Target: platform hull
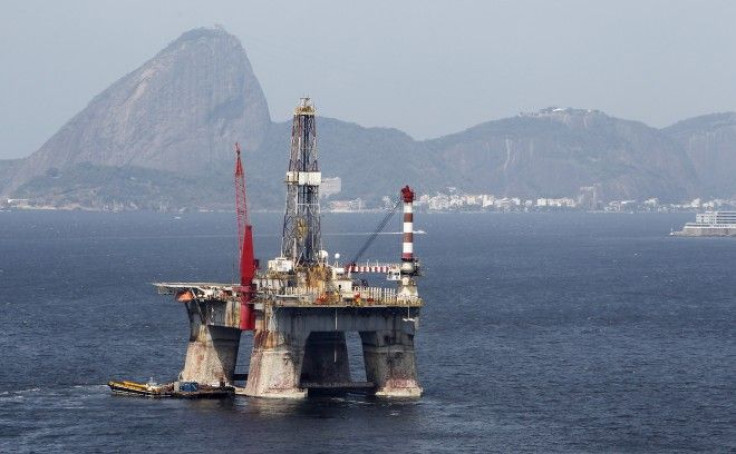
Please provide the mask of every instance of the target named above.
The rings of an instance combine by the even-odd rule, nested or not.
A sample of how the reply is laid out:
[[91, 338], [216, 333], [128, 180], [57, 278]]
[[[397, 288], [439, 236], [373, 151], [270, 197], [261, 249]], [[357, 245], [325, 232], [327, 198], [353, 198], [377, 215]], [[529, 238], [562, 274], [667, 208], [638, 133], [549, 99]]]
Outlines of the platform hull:
[[423, 392], [417, 381], [414, 339], [420, 308], [384, 307], [380, 308], [334, 307], [281, 307], [275, 310], [258, 314], [251, 363], [244, 394], [257, 397], [290, 398], [302, 398], [308, 395], [303, 383], [309, 383], [313, 385], [350, 382], [349, 365], [345, 336], [345, 332], [359, 332], [362, 342], [367, 380], [375, 385], [375, 395], [385, 397], [418, 397]]

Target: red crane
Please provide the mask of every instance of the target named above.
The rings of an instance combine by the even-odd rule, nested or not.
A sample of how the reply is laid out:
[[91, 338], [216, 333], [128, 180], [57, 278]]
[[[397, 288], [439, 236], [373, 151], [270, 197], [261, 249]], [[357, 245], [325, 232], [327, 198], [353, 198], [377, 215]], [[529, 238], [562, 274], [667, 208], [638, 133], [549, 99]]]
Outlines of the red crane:
[[249, 221], [247, 207], [245, 181], [241, 158], [241, 151], [239, 143], [235, 143], [236, 158], [234, 179], [235, 183], [236, 209], [238, 228], [238, 237], [240, 245], [240, 281], [241, 287], [240, 291], [241, 307], [240, 326], [241, 330], [253, 330], [255, 326], [255, 313], [252, 301], [253, 295], [253, 280], [257, 266], [257, 262], [254, 257], [252, 227]]

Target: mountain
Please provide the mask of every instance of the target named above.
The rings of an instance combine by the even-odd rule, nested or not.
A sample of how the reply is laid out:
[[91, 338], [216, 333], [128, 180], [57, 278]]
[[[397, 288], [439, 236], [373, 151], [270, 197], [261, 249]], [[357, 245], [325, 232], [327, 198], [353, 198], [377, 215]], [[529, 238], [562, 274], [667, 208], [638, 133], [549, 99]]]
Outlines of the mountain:
[[92, 100], [87, 107], [65, 125], [17, 169], [5, 192], [17, 189], [23, 184], [51, 172], [55, 175], [85, 164], [87, 169], [94, 167], [112, 167], [154, 169], [178, 175], [209, 177], [212, 173], [220, 173], [223, 162], [232, 160], [232, 144], [239, 139], [249, 152], [259, 147], [270, 125], [270, 117], [265, 97], [240, 42], [233, 36], [220, 29], [198, 29], [187, 32], [139, 68], [119, 80]]
[[679, 122], [662, 131], [675, 140], [686, 152], [693, 164], [700, 184], [700, 194], [704, 196], [723, 197], [736, 197], [736, 130], [736, 113], [720, 113], [697, 117]]
[[673, 140], [660, 132], [641, 123], [614, 118], [593, 110], [550, 108], [539, 112], [482, 124], [462, 132], [427, 142], [447, 173], [462, 176], [463, 188], [472, 191], [533, 198], [539, 196], [558, 197], [576, 195], [583, 186], [599, 185], [599, 195], [605, 199], [638, 199], [657, 196], [672, 201], [681, 200], [694, 190], [696, 175], [687, 155]]
[[[234, 141], [242, 142], [250, 204], [255, 209], [283, 207], [283, 176], [288, 163], [291, 122], [272, 123], [264, 95], [239, 39], [218, 28], [188, 31], [140, 67], [104, 90], [31, 156], [18, 161], [0, 161], [0, 195], [36, 199], [40, 204], [76, 206], [103, 209], [170, 209], [182, 207], [233, 208], [232, 170]], [[421, 193], [430, 193], [454, 186], [462, 191], [528, 198], [574, 196], [585, 186], [595, 186], [600, 200], [659, 198], [665, 201], [678, 201], [698, 195], [729, 196], [736, 192], [731, 176], [736, 170], [736, 114], [720, 114], [683, 121], [665, 129], [655, 129], [638, 122], [615, 118], [594, 110], [550, 108], [534, 113], [483, 123], [458, 133], [419, 142], [395, 128], [368, 128], [331, 118], [318, 118], [319, 160], [323, 176], [342, 178], [341, 199], [360, 197], [373, 204], [409, 182]]]
[[[323, 173], [328, 176], [342, 176], [343, 198], [363, 197], [373, 203], [409, 181], [414, 183], [420, 193], [443, 190], [448, 186], [456, 186], [465, 191], [491, 193], [501, 196], [538, 197], [577, 196], [581, 187], [597, 185], [599, 196], [605, 199], [639, 199], [657, 196], [666, 200], [679, 201], [696, 191], [697, 176], [689, 158], [681, 146], [668, 136], [641, 123], [614, 118], [597, 111], [574, 109], [547, 109], [542, 112], [484, 123], [462, 132], [427, 141], [416, 141], [401, 131], [384, 128], [367, 128], [333, 119], [319, 118], [318, 123], [320, 162]], [[268, 158], [246, 165], [250, 170], [251, 180], [259, 189], [268, 188], [269, 206], [278, 206], [282, 201], [282, 176], [288, 162], [290, 122], [272, 125], [258, 154]]]
[[11, 160], [9, 159], [7, 160], [0, 160], [0, 194], [3, 194], [4, 187], [8, 186], [11, 180], [17, 171], [17, 168], [23, 163], [23, 159], [15, 159]]

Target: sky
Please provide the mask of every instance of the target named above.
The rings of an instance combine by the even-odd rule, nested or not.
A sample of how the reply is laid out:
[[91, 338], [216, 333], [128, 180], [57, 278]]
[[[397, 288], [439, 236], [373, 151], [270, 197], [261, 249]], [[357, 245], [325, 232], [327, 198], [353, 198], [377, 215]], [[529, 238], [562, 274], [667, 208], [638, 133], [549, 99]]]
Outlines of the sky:
[[736, 111], [736, 2], [729, 0], [431, 0], [311, 1], [183, 0], [4, 0], [0, 6], [0, 159], [24, 157], [35, 151], [94, 97], [124, 75], [137, 68], [188, 29], [219, 25], [241, 40], [267, 98], [273, 121], [287, 120], [300, 96], [311, 95], [320, 115], [364, 125], [397, 128], [420, 140], [457, 132], [480, 123], [553, 106], [599, 109], [613, 116], [641, 121], [653, 127], [664, 127], [682, 119], [714, 112]]

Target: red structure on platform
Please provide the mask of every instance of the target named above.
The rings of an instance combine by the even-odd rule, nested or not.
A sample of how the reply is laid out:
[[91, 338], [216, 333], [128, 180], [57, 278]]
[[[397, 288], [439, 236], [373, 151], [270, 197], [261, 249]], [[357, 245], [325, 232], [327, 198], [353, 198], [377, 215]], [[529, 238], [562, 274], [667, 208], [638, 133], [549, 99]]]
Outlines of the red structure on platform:
[[242, 288], [241, 297], [240, 326], [241, 330], [253, 330], [255, 326], [255, 313], [253, 309], [253, 281], [257, 267], [257, 263], [254, 257], [252, 226], [249, 220], [247, 209], [245, 179], [241, 159], [241, 148], [237, 142], [235, 148], [236, 155], [235, 174], [236, 209], [238, 228], [238, 235], [240, 247], [240, 272], [241, 278], [240, 283]]

